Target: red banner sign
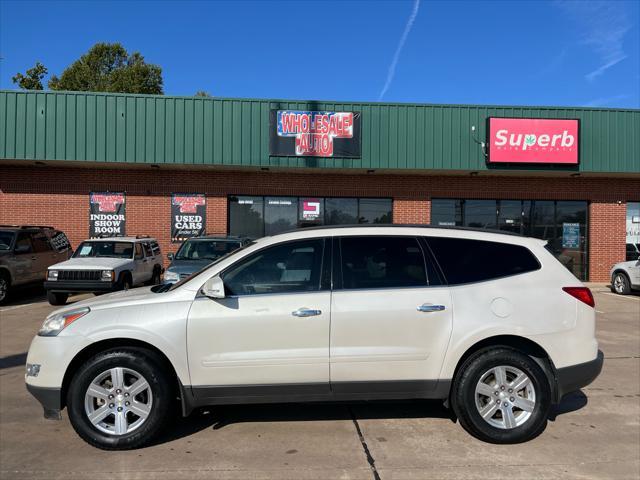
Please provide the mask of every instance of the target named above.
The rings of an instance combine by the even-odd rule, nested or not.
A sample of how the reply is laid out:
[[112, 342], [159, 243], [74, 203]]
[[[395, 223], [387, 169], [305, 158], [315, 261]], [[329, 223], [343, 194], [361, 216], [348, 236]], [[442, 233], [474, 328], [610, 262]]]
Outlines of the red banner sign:
[[579, 149], [579, 121], [574, 119], [536, 119], [514, 118], [489, 118], [488, 135], [488, 163], [516, 163], [577, 165], [579, 161], [578, 153]]

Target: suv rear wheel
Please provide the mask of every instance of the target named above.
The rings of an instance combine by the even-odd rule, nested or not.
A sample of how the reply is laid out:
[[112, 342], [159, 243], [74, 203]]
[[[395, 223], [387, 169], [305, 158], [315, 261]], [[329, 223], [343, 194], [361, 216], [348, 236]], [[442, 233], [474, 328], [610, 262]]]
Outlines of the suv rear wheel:
[[463, 363], [456, 376], [452, 393], [452, 402], [454, 410], [462, 426], [472, 435], [484, 441], [503, 444], [524, 442], [533, 438], [540, 434], [546, 426], [551, 400], [551, 392], [547, 376], [540, 366], [529, 356], [509, 348], [500, 347], [478, 351]]
[[51, 305], [57, 306], [61, 305], [65, 305], [69, 296], [69, 294], [65, 293], [57, 293], [49, 291], [47, 291], [47, 299]]
[[623, 295], [627, 295], [631, 292], [630, 281], [627, 275], [623, 272], [617, 272], [613, 275], [612, 284], [612, 288], [613, 292], [619, 294]]
[[171, 391], [172, 379], [165, 373], [166, 369], [161, 359], [151, 351], [137, 348], [116, 348], [101, 353], [88, 360], [72, 379], [67, 394], [67, 404], [71, 423], [76, 432], [89, 444], [105, 450], [122, 450], [138, 448], [148, 443], [157, 436], [165, 424], [170, 411], [172, 399]]

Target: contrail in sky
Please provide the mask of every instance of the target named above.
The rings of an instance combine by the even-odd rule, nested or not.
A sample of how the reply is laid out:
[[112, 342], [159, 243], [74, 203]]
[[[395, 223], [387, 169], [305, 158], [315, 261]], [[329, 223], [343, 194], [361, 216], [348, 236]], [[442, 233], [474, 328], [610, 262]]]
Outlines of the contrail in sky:
[[415, 0], [412, 11], [408, 20], [389, 68], [385, 84], [380, 93], [378, 99], [380, 101], [386, 93], [392, 82], [395, 75], [395, 72], [399, 57], [406, 41], [411, 30], [419, 9], [420, 0]]

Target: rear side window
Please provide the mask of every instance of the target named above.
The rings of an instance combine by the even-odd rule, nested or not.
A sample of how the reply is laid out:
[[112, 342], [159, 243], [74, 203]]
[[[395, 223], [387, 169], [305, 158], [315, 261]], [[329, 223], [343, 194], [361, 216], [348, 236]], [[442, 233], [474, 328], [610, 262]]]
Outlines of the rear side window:
[[341, 247], [341, 262], [343, 289], [370, 289], [423, 286], [428, 286], [425, 262], [421, 247], [416, 238], [412, 237], [391, 237], [374, 236], [370, 237], [344, 237], [340, 239]]
[[145, 242], [144, 244], [143, 242], [143, 246], [145, 254], [146, 257], [150, 257], [153, 256], [152, 249], [150, 245], [150, 244]]
[[487, 241], [440, 237], [428, 237], [427, 241], [449, 284], [460, 284], [484, 281], [528, 272], [540, 269], [540, 264], [532, 252], [523, 246]]
[[156, 242], [151, 242], [151, 246], [153, 253], [153, 255], [159, 255], [160, 253], [160, 248], [158, 243]]
[[48, 238], [44, 232], [45, 231], [40, 231], [31, 233], [31, 237], [34, 253], [41, 253], [48, 252], [53, 250]]

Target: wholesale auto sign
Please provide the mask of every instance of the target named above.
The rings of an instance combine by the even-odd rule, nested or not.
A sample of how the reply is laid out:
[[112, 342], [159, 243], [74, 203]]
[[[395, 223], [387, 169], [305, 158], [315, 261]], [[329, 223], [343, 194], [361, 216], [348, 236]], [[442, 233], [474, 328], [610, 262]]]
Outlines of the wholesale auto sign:
[[90, 238], [109, 236], [124, 236], [126, 233], [126, 221], [125, 208], [126, 198], [124, 192], [90, 192], [90, 223], [89, 234]]
[[270, 156], [297, 156], [361, 158], [360, 118], [360, 112], [339, 112], [284, 110], [270, 110]]
[[488, 163], [512, 163], [578, 165], [579, 161], [579, 121], [575, 119], [539, 119], [517, 118], [488, 118]]
[[183, 194], [173, 193], [171, 197], [171, 236], [172, 242], [179, 242], [183, 240], [205, 234], [206, 218], [206, 199], [204, 194]]

